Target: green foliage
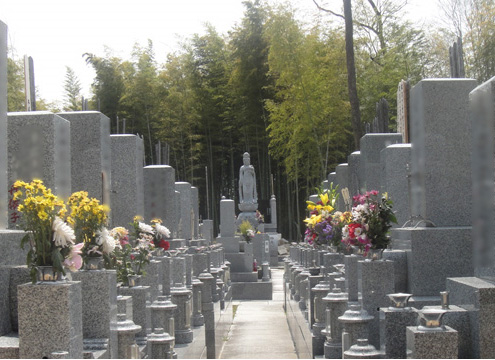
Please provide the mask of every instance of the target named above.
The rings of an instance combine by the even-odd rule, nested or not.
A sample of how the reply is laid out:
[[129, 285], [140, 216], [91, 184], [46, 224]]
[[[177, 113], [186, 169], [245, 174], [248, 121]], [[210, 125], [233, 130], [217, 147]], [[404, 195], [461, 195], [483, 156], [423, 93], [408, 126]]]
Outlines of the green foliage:
[[65, 96], [64, 103], [64, 111], [76, 111], [81, 110], [81, 86], [79, 81], [75, 73], [72, 68], [66, 66], [66, 72], [64, 84], [64, 93], [65, 91], [64, 98]]
[[7, 93], [8, 111], [10, 112], [25, 111], [25, 104], [24, 81], [24, 68], [22, 59], [14, 59], [9, 57], [7, 65], [7, 83], [8, 81]]

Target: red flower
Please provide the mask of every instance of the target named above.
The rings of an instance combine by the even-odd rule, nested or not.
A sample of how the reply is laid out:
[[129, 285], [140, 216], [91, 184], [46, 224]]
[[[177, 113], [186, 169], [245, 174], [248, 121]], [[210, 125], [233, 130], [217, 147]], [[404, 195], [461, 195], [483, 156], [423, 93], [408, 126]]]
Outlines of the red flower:
[[162, 239], [162, 240], [159, 241], [158, 246], [159, 247], [165, 250], [168, 250], [170, 247], [170, 243], [167, 241]]
[[131, 254], [130, 255], [130, 259], [133, 260], [135, 259], [135, 255]]
[[361, 224], [353, 223], [352, 223], [348, 225], [349, 232], [349, 236], [351, 239], [355, 239], [356, 238], [355, 231], [358, 228], [362, 228]]

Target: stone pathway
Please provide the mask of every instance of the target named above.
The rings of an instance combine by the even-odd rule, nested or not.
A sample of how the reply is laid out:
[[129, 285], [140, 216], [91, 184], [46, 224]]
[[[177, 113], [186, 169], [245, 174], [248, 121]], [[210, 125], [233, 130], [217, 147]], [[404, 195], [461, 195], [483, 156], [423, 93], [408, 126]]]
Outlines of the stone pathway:
[[237, 306], [234, 319], [228, 337], [225, 342], [219, 357], [221, 359], [295, 359], [297, 358], [293, 342], [290, 333], [283, 307], [283, 301], [284, 297], [283, 288], [283, 269], [272, 269], [273, 289], [273, 300], [269, 301], [264, 300], [254, 301], [239, 301], [233, 303], [234, 308]]

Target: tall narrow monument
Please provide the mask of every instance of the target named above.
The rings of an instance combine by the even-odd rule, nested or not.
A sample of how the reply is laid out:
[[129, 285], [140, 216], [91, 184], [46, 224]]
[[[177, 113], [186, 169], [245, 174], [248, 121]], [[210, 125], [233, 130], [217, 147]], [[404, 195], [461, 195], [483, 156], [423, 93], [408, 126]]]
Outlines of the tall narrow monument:
[[237, 223], [238, 225], [247, 219], [256, 229], [258, 224], [256, 218], [256, 211], [258, 208], [258, 199], [256, 187], [256, 176], [254, 167], [250, 163], [250, 155], [246, 151], [243, 155], [243, 166], [241, 166], [239, 176], [239, 202], [238, 206], [241, 213], [239, 214]]

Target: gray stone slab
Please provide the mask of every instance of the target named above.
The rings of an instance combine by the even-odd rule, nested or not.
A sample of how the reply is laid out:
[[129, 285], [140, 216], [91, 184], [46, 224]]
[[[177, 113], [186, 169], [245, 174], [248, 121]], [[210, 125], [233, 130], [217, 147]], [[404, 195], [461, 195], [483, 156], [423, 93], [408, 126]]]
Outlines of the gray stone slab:
[[330, 185], [331, 184], [333, 183], [334, 188], [337, 183], [337, 181], [336, 172], [332, 172], [328, 174], [327, 179]]
[[336, 170], [336, 181], [339, 186], [340, 195], [338, 199], [337, 205], [337, 209], [341, 211], [345, 211], [345, 204], [343, 198], [341, 194], [342, 189], [347, 188], [349, 188], [349, 168], [348, 163], [345, 163], [337, 165]]
[[272, 300], [272, 291], [273, 285], [271, 281], [266, 282], [244, 282], [232, 283], [232, 300]]
[[19, 339], [17, 333], [12, 333], [4, 336], [0, 336], [0, 358], [5, 359], [19, 359]]
[[495, 339], [493, 336], [495, 329], [495, 284], [475, 277], [464, 277], [462, 278], [451, 278], [447, 279], [446, 290], [449, 291], [450, 303], [469, 310], [472, 341], [471, 358], [495, 358]]
[[10, 267], [4, 266], [0, 266], [0, 336], [2, 336], [10, 333], [12, 330], [10, 315], [9, 298], [9, 291], [10, 271]]
[[192, 201], [191, 184], [186, 182], [175, 182], [175, 190], [179, 192], [180, 211], [179, 232], [178, 237], [186, 239], [186, 241], [191, 240], [193, 231], [192, 221], [192, 217], [191, 213], [193, 209], [192, 208]]
[[[256, 234], [254, 238], [253, 238], [251, 242], [253, 245], [253, 255], [255, 260], [256, 258], [257, 263], [261, 265], [264, 262], [269, 262], [270, 258], [270, 253], [265, 251], [270, 249], [270, 236], [265, 233], [261, 234]], [[268, 241], [268, 248], [266, 248], [266, 244]]]
[[248, 272], [252, 271], [253, 265], [253, 254], [243, 253], [234, 254], [232, 253], [226, 253], [225, 256], [227, 260], [231, 263], [231, 272]]
[[19, 328], [18, 317], [18, 286], [27, 283], [31, 283], [30, 272], [27, 266], [15, 266], [11, 268], [10, 272], [9, 287], [9, 303], [10, 321], [12, 328], [12, 332], [18, 332]]
[[20, 244], [22, 239], [25, 235], [25, 231], [15, 230], [4, 230], [0, 229], [0, 252], [2, 255], [0, 258], [0, 265], [22, 265], [26, 264], [26, 258], [28, 251], [29, 246], [26, 245], [24, 250], [20, 248]]
[[0, 229], [3, 229], [7, 227], [7, 217], [8, 201], [7, 194], [8, 184], [6, 171], [8, 164], [8, 150], [7, 121], [7, 62], [7, 37], [8, 29], [6, 24], [0, 21], [0, 101], [0, 169], [4, 169], [0, 173]]
[[381, 151], [381, 189], [381, 193], [387, 192], [394, 204], [393, 209], [397, 219], [397, 224], [393, 224], [394, 227], [401, 227], [410, 219], [411, 215], [409, 190], [410, 174], [411, 144], [395, 144], [387, 147]]
[[472, 79], [427, 79], [421, 81], [412, 88], [410, 93], [411, 107], [411, 143], [413, 144], [411, 152], [411, 193], [412, 215], [419, 215], [431, 221], [437, 226], [470, 226], [472, 221], [472, 193], [466, 190], [472, 188], [471, 173], [472, 127], [469, 118], [469, 94], [476, 86], [476, 81]]
[[81, 281], [82, 291], [83, 336], [85, 340], [90, 339], [108, 339], [109, 343], [111, 358], [117, 357], [117, 331], [112, 331], [117, 321], [117, 305], [116, 270], [90, 270], [88, 271], [78, 271], [72, 274], [73, 281]]
[[390, 145], [400, 143], [402, 142], [402, 134], [388, 133], [365, 134], [360, 140], [360, 152], [361, 154], [360, 169], [362, 176], [362, 192], [367, 191], [376, 190], [380, 191], [381, 187], [381, 180], [382, 170], [380, 156], [381, 151]]
[[416, 311], [411, 308], [400, 311], [393, 309], [391, 310], [387, 308], [382, 310], [384, 314], [384, 341], [386, 358], [393, 359], [407, 359], [407, 353], [406, 328], [408, 326], [413, 326], [417, 325], [417, 321], [418, 315]]
[[233, 236], [231, 237], [217, 237], [216, 240], [217, 243], [222, 244], [223, 248], [224, 248], [226, 253], [239, 253], [239, 248], [240, 250], [239, 243], [239, 237]]
[[154, 218], [159, 218], [163, 221], [163, 225], [167, 227], [171, 232], [172, 236], [176, 236], [177, 228], [176, 218], [175, 185], [175, 170], [171, 166], [165, 165], [150, 165], [143, 168], [144, 183], [145, 215], [145, 221], [149, 223]]
[[202, 235], [203, 237], [207, 242], [209, 244], [211, 243], [214, 237], [213, 224], [213, 220], [205, 220], [207, 219], [203, 220]]
[[408, 293], [418, 296], [437, 296], [439, 292], [445, 290], [445, 286], [447, 277], [453, 277], [472, 276], [473, 270], [471, 240], [471, 227], [451, 227], [449, 228], [418, 228], [410, 230], [412, 251], [408, 254]]
[[407, 264], [407, 255], [405, 251], [397, 250], [385, 250], [383, 253], [383, 259], [393, 261], [394, 265], [395, 293], [407, 293], [407, 280], [408, 279], [407, 272], [408, 271]]
[[222, 199], [220, 202], [220, 237], [233, 237], [235, 233], [236, 229], [235, 220], [235, 205], [234, 200], [226, 199]]
[[[71, 164], [70, 151], [71, 147], [70, 130], [70, 122], [50, 112], [43, 111], [41, 112], [17, 112], [8, 114], [8, 183], [9, 189], [16, 180], [31, 181], [35, 178], [41, 179], [47, 187], [52, 189], [53, 193], [65, 199], [71, 195], [71, 183], [70, 172]], [[9, 206], [9, 226], [13, 228], [12, 214], [17, 213], [16, 209]]]
[[239, 272], [240, 273], [233, 273], [231, 274], [231, 278], [232, 282], [257, 282], [258, 280], [258, 272], [247, 272], [243, 273]]
[[[38, 285], [25, 284], [18, 287], [19, 311], [19, 344], [20, 358], [51, 358], [51, 353], [57, 351], [68, 351], [68, 358], [83, 358], [82, 305], [81, 282], [59, 282], [59, 283]], [[62, 307], [61, 304], [68, 304]]]
[[191, 186], [191, 191], [192, 213], [191, 212], [193, 227], [192, 232], [193, 230], [192, 238], [195, 239], [199, 238], [199, 223], [201, 216], [199, 212], [199, 191], [197, 187], [193, 186]]
[[390, 301], [387, 295], [395, 292], [394, 271], [394, 265], [392, 261], [383, 260], [377, 261], [368, 261], [358, 261], [358, 277], [362, 280], [358, 290], [361, 292], [362, 306], [374, 319], [370, 322], [369, 343], [373, 345], [378, 349], [380, 348], [380, 333], [379, 328], [380, 318], [379, 307], [389, 307]]
[[111, 174], [111, 153], [110, 130], [110, 119], [102, 113], [95, 111], [81, 111], [79, 112], [64, 112], [56, 114], [70, 122], [71, 166], [71, 176], [72, 192], [81, 191], [87, 191], [90, 197], [93, 197], [110, 206]]
[[[345, 284], [346, 288], [345, 290], [349, 295], [349, 301], [354, 302], [358, 301], [358, 295], [359, 291], [358, 284], [358, 261], [362, 260], [362, 257], [355, 255], [347, 255], [344, 260], [345, 268]], [[330, 273], [334, 272], [332, 270]]]
[[446, 330], [436, 332], [419, 330], [418, 327], [406, 327], [407, 344], [408, 350], [411, 350], [411, 358], [418, 359], [429, 359], [452, 358], [456, 358], [458, 353], [458, 332], [450, 327], [446, 326]]
[[144, 154], [142, 151], [142, 139], [135, 135], [119, 135], [111, 135], [111, 169], [112, 186], [111, 201], [112, 219], [113, 227], [122, 226], [129, 229], [135, 215], [145, 216], [144, 209], [144, 187], [143, 170]]
[[126, 296], [132, 296], [133, 317], [132, 319], [136, 325], [141, 326], [141, 330], [136, 334], [136, 338], [138, 345], [144, 345], [146, 342], [146, 332], [150, 325], [148, 322], [150, 318], [147, 313], [151, 310], [146, 306], [146, 301], [149, 297], [150, 288], [147, 286], [124, 287], [122, 286], [118, 288], [118, 294]]
[[355, 151], [348, 156], [348, 169], [349, 183], [348, 187], [349, 189], [349, 193], [351, 197], [359, 193], [363, 193], [364, 187], [364, 175], [361, 169], [361, 151]]
[[473, 183], [472, 191], [473, 201], [473, 244], [475, 268], [475, 276], [484, 277], [495, 280], [495, 206], [495, 186], [493, 181], [495, 172], [494, 160], [495, 146], [495, 78], [493, 78], [474, 89], [469, 95], [471, 119], [473, 131], [472, 179]]

